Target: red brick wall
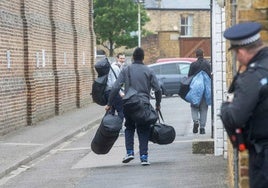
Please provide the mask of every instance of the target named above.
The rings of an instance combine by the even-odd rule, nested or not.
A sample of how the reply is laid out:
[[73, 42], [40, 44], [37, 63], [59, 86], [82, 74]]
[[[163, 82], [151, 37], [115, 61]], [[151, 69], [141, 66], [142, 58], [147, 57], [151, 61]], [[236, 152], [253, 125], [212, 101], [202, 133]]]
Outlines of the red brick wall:
[[67, 0], [63, 0], [59, 1], [51, 1], [52, 11], [52, 15], [53, 29], [52, 33], [53, 37], [53, 41], [52, 42], [55, 47], [53, 56], [54, 60], [54, 68], [56, 79], [55, 85], [56, 89], [56, 114], [60, 114], [73, 108], [76, 106], [76, 78], [74, 66], [75, 66], [74, 61], [74, 47], [73, 43], [74, 39], [71, 13], [72, 9], [71, 5], [71, 1]]
[[[27, 99], [26, 86], [24, 75], [24, 67], [23, 60], [24, 62], [23, 29], [23, 25], [20, 12], [20, 1], [16, 0], [0, 0], [0, 33], [1, 37], [0, 44], [0, 104], [0, 133], [5, 133], [15, 129], [22, 125], [26, 125], [27, 111], [27, 107], [26, 103]], [[10, 67], [8, 67], [8, 62], [7, 53], [9, 52], [10, 59], [9, 57]]]
[[88, 0], [79, 0], [81, 1], [72, 0], [73, 4], [74, 14], [73, 18], [74, 22], [73, 23], [77, 39], [74, 44], [76, 53], [74, 59], [74, 61], [76, 64], [77, 87], [77, 98], [78, 106], [82, 106], [87, 104], [91, 102], [91, 98], [89, 94], [91, 91], [91, 85], [89, 81], [93, 79], [93, 75], [91, 73], [91, 66], [94, 65], [89, 63], [94, 55], [94, 51], [90, 50], [95, 48], [91, 44], [90, 39], [91, 39], [90, 35], [92, 35], [89, 29], [91, 26], [88, 18], [89, 12], [89, 6], [84, 6], [88, 4]]
[[53, 72], [52, 61], [52, 39], [51, 26], [49, 14], [50, 13], [49, 6], [49, 0], [37, 0], [33, 1], [29, 0], [25, 0], [24, 3], [22, 1], [22, 11], [23, 13], [22, 18], [24, 21], [24, 25], [25, 37], [24, 35], [25, 55], [24, 61], [25, 67], [25, 79], [27, 80], [28, 90], [28, 101], [27, 105], [28, 113], [28, 124], [34, 124], [39, 121], [55, 114], [54, 110], [55, 104], [55, 84], [54, 86], [55, 81]]
[[[0, 113], [0, 135], [8, 132], [22, 126], [35, 124], [37, 122], [55, 115], [60, 114], [66, 111], [80, 107], [92, 102], [90, 94], [92, 82], [94, 75], [92, 67], [95, 61], [94, 56], [94, 37], [92, 19], [92, 1], [84, 0], [63, 0], [59, 1], [49, 0], [2, 0], [0, 3], [0, 34], [1, 38], [0, 43], [0, 100], [1, 104]], [[10, 67], [8, 67], [8, 59], [10, 59]], [[7, 58], [8, 51], [10, 58]]]

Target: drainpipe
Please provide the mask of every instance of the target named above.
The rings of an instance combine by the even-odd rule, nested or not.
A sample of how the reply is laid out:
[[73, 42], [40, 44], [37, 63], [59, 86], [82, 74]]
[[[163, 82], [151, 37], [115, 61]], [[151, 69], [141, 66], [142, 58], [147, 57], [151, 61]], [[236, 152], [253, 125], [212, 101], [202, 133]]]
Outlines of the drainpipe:
[[[239, 152], [237, 148], [234, 148], [233, 152], [234, 157], [233, 161], [234, 165], [234, 188], [239, 188]], [[237, 4], [236, 0], [232, 0], [231, 9], [231, 25], [235, 25], [236, 23], [236, 18]], [[236, 64], [236, 55], [234, 52], [232, 55], [232, 73], [233, 77], [235, 75], [237, 71]]]
[[[232, 0], [232, 4], [231, 7], [232, 5], [231, 14], [232, 14], [231, 21], [232, 19], [231, 24], [234, 25], [236, 24], [236, 18], [237, 4], [236, 0]], [[236, 55], [234, 52], [232, 55], [233, 68], [232, 66], [233, 71], [233, 75], [235, 75], [237, 71], [236, 64]]]

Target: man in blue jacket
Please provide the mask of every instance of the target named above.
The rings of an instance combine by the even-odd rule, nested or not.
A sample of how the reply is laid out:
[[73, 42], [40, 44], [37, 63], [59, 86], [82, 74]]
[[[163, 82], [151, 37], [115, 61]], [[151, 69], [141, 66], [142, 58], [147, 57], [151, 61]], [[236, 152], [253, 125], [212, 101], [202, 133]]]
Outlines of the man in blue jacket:
[[[134, 62], [126, 68], [121, 71], [117, 79], [112, 88], [106, 109], [109, 110], [114, 99], [116, 95], [119, 91], [122, 85], [125, 85], [125, 91], [128, 92], [128, 88], [127, 80], [130, 79], [131, 87], [135, 89], [138, 93], [142, 101], [147, 104], [150, 104], [150, 93], [151, 87], [155, 91], [156, 103], [155, 105], [156, 109], [160, 109], [160, 104], [162, 96], [161, 90], [157, 79], [153, 71], [146, 66], [143, 62], [144, 58], [144, 52], [142, 48], [136, 48], [133, 54], [133, 58]], [[126, 113], [125, 115], [125, 137], [126, 157], [123, 158], [123, 163], [127, 163], [134, 159], [134, 135], [136, 128], [138, 136], [139, 144], [139, 148], [140, 160], [142, 165], [149, 165], [148, 156], [148, 144], [150, 132], [150, 125], [146, 124], [143, 124], [135, 122], [135, 119], [130, 118]]]

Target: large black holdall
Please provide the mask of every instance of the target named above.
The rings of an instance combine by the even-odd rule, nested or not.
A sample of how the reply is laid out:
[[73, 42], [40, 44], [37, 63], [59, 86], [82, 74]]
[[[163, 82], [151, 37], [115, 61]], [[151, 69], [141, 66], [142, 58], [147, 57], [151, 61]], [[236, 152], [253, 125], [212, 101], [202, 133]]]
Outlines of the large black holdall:
[[95, 134], [95, 135], [91, 143], [91, 148], [94, 153], [99, 154], [107, 154], [110, 150], [114, 144], [117, 139], [119, 135], [119, 133], [122, 127], [122, 123], [123, 121], [119, 116], [115, 115], [113, 115], [109, 112], [107, 112], [103, 118], [101, 123]]
[[162, 124], [160, 121], [160, 117], [159, 120], [157, 123], [151, 125], [150, 135], [149, 140], [150, 141], [154, 143], [156, 143], [160, 145], [164, 145], [172, 143], [175, 140], [176, 134], [174, 127], [170, 126], [171, 125], [164, 124], [164, 121], [160, 110], [158, 110], [158, 112], [163, 122]]

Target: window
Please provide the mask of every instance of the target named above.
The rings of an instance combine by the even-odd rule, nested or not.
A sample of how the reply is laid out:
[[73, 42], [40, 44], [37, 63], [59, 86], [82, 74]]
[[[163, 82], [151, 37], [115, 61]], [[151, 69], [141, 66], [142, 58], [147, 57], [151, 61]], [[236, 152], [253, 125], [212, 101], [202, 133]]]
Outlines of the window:
[[154, 66], [150, 67], [154, 72], [156, 75], [160, 74], [160, 66]]
[[192, 32], [193, 26], [192, 28], [193, 22], [193, 16], [191, 15], [181, 15], [181, 36], [188, 36], [188, 37], [192, 36]]
[[175, 63], [170, 63], [172, 64], [168, 64], [162, 65], [161, 70], [161, 74], [178, 74], [178, 72], [177, 67]]
[[188, 75], [189, 70], [190, 66], [190, 64], [188, 63], [186, 64], [179, 64], [180, 73], [184, 75]]

